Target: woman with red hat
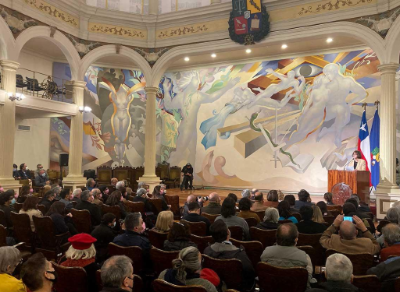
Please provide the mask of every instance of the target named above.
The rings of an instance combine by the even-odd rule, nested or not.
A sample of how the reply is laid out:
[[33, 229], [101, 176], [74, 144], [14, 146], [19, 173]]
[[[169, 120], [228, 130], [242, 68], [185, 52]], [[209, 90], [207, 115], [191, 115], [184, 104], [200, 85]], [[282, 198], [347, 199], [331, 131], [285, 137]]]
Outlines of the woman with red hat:
[[97, 241], [97, 239], [88, 234], [84, 233], [80, 233], [73, 236], [68, 239], [71, 245], [65, 254], [67, 260], [61, 263], [61, 266], [70, 267], [81, 267], [85, 269], [87, 274], [88, 284], [88, 291], [93, 292], [98, 291], [97, 287], [96, 278], [96, 272], [98, 268], [95, 262], [96, 254], [96, 250], [93, 243]]

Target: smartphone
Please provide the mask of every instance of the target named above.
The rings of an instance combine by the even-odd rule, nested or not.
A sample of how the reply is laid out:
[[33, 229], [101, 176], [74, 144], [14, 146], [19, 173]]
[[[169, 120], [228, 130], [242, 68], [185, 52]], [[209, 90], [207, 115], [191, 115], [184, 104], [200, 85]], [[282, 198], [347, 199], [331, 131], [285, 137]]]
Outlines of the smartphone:
[[353, 222], [353, 217], [351, 216], [344, 216], [344, 221], [349, 221]]

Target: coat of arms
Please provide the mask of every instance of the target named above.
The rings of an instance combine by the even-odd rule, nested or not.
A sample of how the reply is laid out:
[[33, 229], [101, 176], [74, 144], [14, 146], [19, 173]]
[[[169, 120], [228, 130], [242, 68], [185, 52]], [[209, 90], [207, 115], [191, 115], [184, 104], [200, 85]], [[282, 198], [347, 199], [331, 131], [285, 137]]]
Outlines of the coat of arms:
[[233, 9], [230, 15], [229, 24], [229, 33], [232, 40], [238, 43], [248, 45], [253, 44], [260, 41], [267, 36], [270, 30], [269, 23], [269, 16], [264, 5], [262, 5], [262, 0], [232, 0]]

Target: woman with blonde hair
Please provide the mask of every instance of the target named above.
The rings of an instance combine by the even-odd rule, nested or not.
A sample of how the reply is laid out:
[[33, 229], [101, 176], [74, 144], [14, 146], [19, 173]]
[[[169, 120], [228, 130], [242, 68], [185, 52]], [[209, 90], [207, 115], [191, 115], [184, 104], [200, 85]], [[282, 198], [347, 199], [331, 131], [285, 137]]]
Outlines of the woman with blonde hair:
[[313, 221], [317, 223], [325, 223], [325, 221], [322, 214], [321, 210], [318, 206], [314, 205], [312, 206], [313, 210], [313, 216], [312, 221]]
[[156, 223], [154, 229], [159, 232], [168, 233], [171, 228], [173, 223], [174, 217], [173, 213], [170, 211], [163, 211], [158, 214]]

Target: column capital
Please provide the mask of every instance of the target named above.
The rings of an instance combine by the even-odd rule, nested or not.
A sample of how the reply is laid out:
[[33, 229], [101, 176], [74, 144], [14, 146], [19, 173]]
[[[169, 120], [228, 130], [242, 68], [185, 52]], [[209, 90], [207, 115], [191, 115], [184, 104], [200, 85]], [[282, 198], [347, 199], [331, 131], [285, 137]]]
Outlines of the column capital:
[[7, 60], [0, 60], [0, 64], [2, 68], [8, 70], [12, 71], [16, 71], [19, 67], [20, 65], [21, 64], [15, 61]]
[[158, 92], [159, 88], [157, 87], [145, 87], [145, 92], [149, 94], [156, 94]]
[[84, 89], [86, 86], [86, 82], [84, 81], [71, 80], [70, 83], [73, 86], [71, 87], [82, 88]]
[[389, 73], [395, 74], [400, 65], [395, 63], [391, 63], [387, 64], [382, 64], [377, 67], [379, 71], [383, 74], [391, 74]]

